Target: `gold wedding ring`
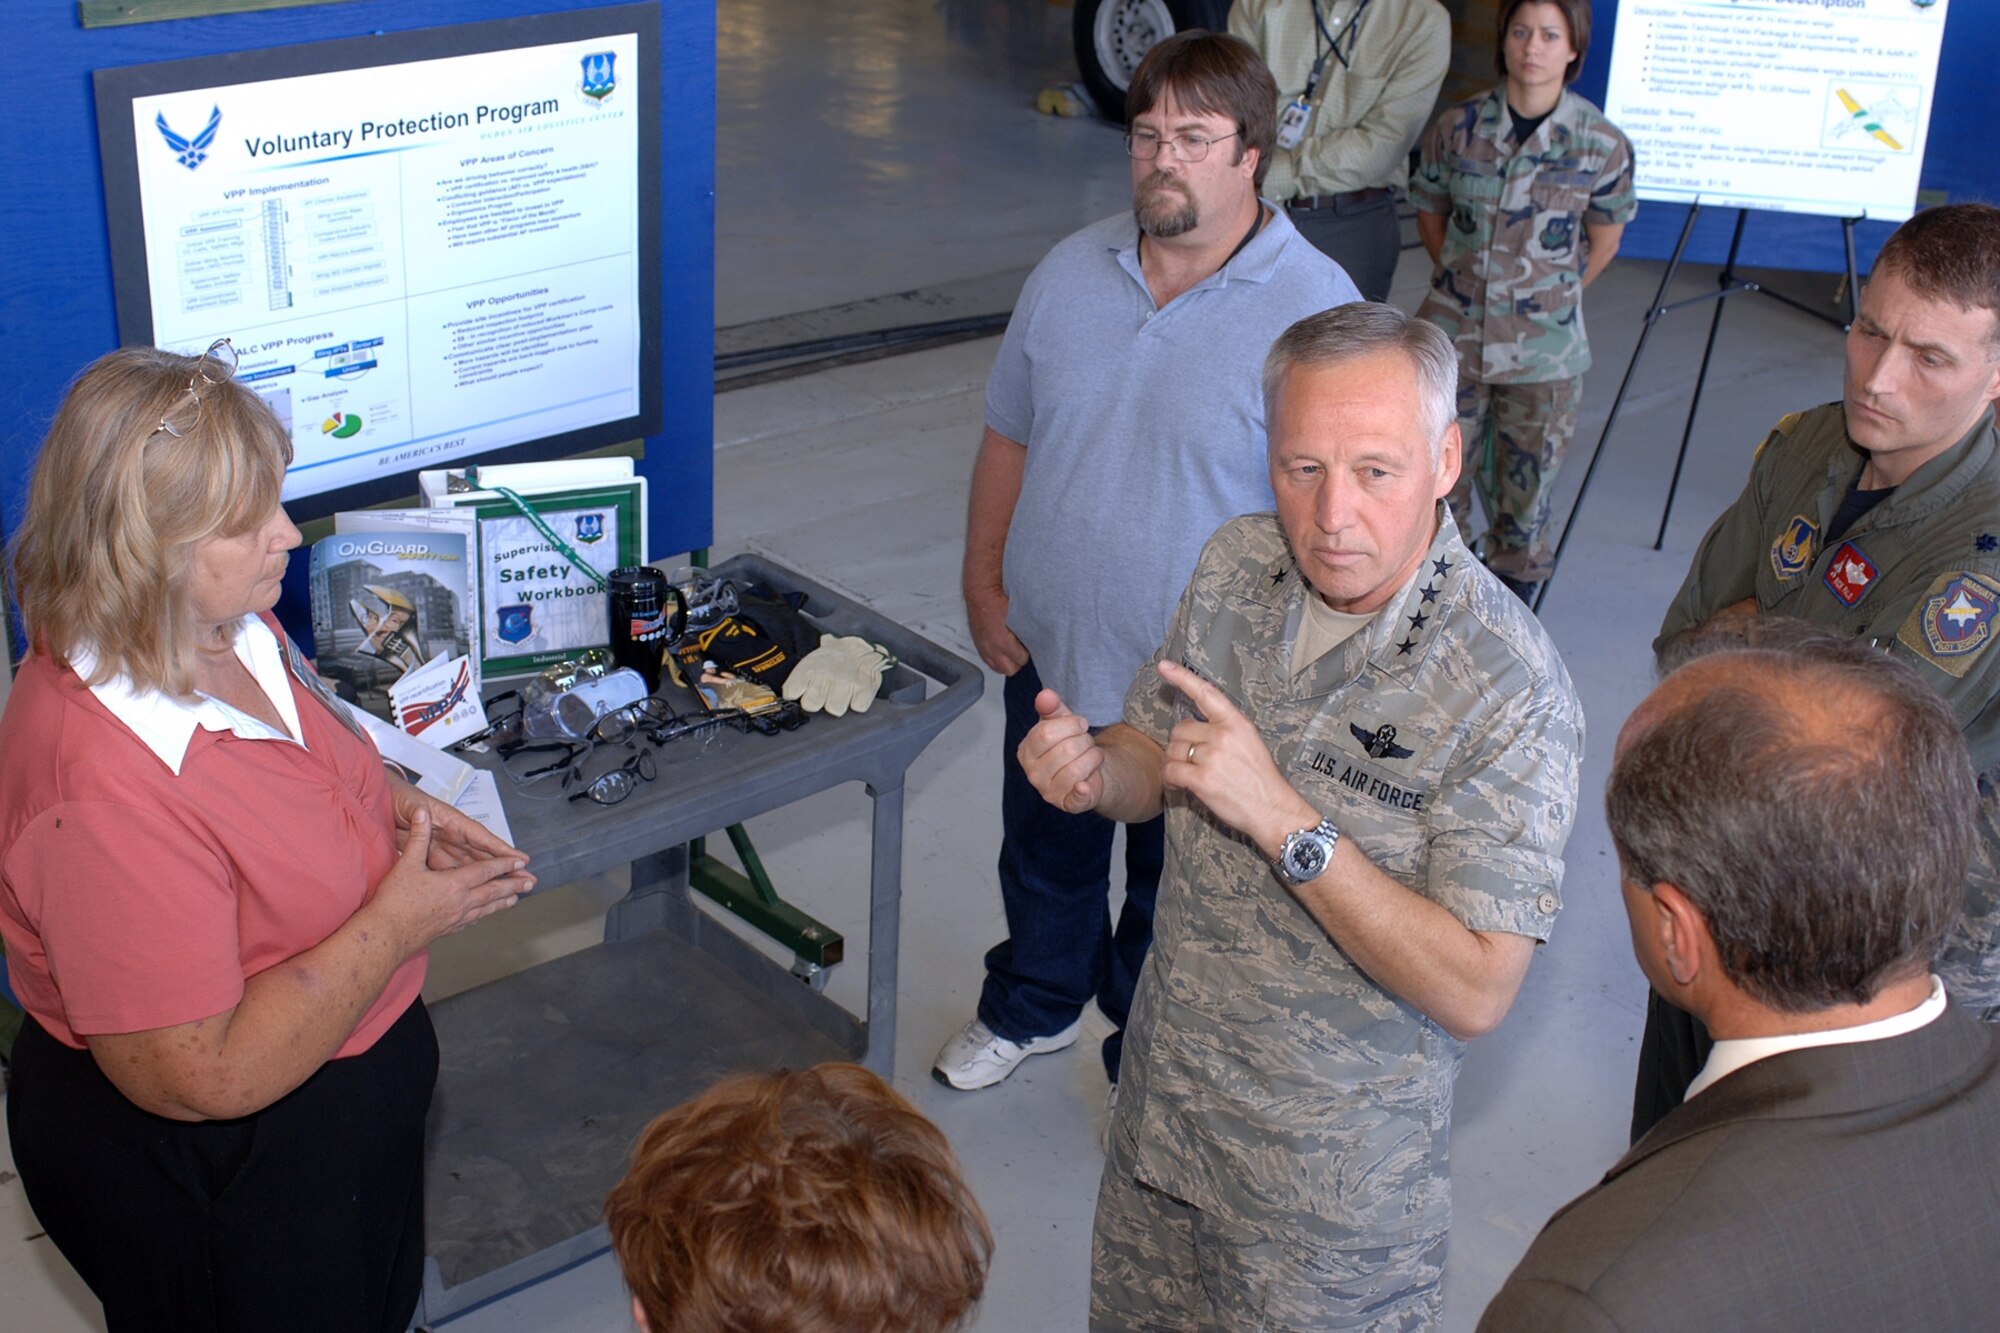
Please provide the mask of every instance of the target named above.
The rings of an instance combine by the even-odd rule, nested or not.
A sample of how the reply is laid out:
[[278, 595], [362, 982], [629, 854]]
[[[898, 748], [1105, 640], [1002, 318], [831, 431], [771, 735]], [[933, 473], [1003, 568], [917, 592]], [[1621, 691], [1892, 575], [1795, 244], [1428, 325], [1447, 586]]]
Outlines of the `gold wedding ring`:
[[1185, 758], [1185, 762], [1191, 764], [1195, 762], [1195, 752], [1200, 742], [1191, 742], [1188, 746]]

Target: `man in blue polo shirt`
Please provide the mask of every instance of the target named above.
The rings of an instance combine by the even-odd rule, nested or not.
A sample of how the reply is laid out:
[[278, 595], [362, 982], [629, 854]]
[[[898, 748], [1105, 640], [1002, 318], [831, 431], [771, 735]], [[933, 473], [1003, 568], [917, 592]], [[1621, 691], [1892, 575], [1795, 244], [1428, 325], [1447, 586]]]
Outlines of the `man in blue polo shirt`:
[[[1260, 367], [1273, 340], [1299, 318], [1360, 298], [1352, 282], [1258, 194], [1275, 141], [1276, 87], [1257, 53], [1239, 39], [1191, 29], [1153, 47], [1127, 92], [1134, 209], [1089, 226], [1056, 245], [1026, 282], [986, 388], [986, 427], [971, 481], [963, 586], [973, 640], [984, 662], [1006, 677], [1000, 880], [1010, 937], [989, 951], [977, 1016], [943, 1045], [932, 1072], [939, 1081], [967, 1091], [1001, 1082], [1024, 1058], [1074, 1044], [1088, 1000], [1121, 1030], [1147, 949], [1163, 855], [1162, 820], [1125, 826], [1125, 905], [1114, 930], [1108, 906], [1114, 823], [1094, 814], [1069, 815], [1044, 802], [1023, 774], [1015, 750], [1037, 720], [1033, 699], [1048, 686], [1095, 727], [1119, 721], [1127, 685], [1159, 645], [1205, 540], [1230, 517], [1275, 508], [1267, 470]], [[1102, 1053], [1115, 1087], [1121, 1033], [1113, 1032]]]

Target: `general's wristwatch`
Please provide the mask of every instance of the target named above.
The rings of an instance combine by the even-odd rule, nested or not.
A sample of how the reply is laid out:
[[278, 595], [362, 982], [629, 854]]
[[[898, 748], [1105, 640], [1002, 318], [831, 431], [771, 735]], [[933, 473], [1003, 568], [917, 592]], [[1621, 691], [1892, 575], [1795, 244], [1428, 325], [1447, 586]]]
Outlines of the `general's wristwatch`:
[[1340, 837], [1339, 831], [1332, 821], [1324, 818], [1316, 826], [1295, 832], [1287, 836], [1280, 854], [1274, 864], [1280, 877], [1289, 885], [1295, 887], [1317, 878], [1326, 870]]

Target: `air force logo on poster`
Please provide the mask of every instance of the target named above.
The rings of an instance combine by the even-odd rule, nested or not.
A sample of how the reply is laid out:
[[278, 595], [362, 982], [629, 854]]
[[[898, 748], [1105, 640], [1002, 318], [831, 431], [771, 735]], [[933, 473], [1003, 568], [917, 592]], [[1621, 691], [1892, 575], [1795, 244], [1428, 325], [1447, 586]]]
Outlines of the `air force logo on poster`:
[[615, 92], [616, 82], [614, 69], [616, 52], [604, 51], [586, 55], [581, 59], [582, 77], [579, 89], [585, 97], [601, 102]]
[[221, 121], [219, 105], [212, 109], [204, 128], [191, 138], [184, 137], [172, 129], [162, 112], [157, 115], [155, 124], [168, 146], [178, 157], [181, 163], [190, 170], [198, 168], [204, 160], [218, 133]]

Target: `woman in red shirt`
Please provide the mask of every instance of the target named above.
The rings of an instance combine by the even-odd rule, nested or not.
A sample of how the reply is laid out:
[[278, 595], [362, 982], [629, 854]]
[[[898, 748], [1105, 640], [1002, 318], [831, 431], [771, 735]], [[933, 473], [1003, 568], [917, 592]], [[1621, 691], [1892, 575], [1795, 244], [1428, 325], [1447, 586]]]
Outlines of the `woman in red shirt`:
[[429, 942], [511, 903], [532, 884], [522, 855], [467, 818], [394, 778], [269, 615], [297, 532], [278, 503], [291, 442], [269, 406], [233, 377], [234, 354], [225, 340], [198, 358], [133, 347], [100, 358], [72, 384], [38, 458], [11, 565], [31, 644], [0, 722], [0, 920], [14, 986], [29, 1016], [16, 1048], [7, 1117], [17, 1169], [40, 1221], [122, 1330], [404, 1330], [416, 1303], [422, 1254], [421, 1138], [438, 1056], [420, 994]]

